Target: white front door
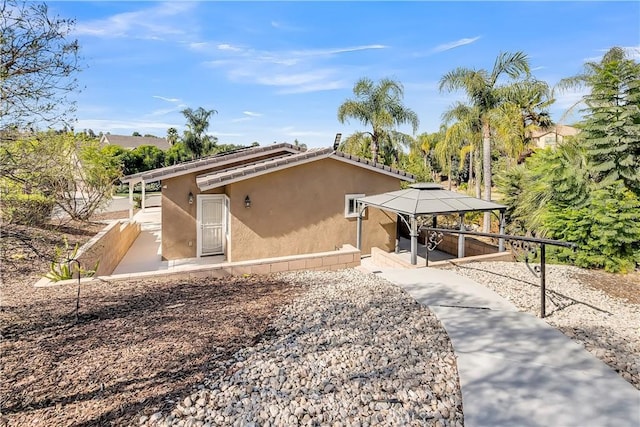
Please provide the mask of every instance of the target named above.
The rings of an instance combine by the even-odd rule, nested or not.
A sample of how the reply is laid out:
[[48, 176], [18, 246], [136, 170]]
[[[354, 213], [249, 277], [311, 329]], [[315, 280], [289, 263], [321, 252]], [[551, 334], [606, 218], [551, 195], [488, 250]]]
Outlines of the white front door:
[[197, 219], [198, 233], [198, 248], [197, 255], [200, 256], [212, 255], [225, 253], [227, 224], [227, 207], [226, 196], [222, 195], [198, 195], [198, 215]]

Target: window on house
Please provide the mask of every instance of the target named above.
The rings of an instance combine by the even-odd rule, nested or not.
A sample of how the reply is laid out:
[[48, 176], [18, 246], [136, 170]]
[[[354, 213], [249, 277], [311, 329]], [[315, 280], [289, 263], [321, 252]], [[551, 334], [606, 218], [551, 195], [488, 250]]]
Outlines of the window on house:
[[358, 212], [359, 204], [356, 200], [365, 196], [365, 194], [346, 194], [345, 197], [345, 218], [353, 218], [358, 216]]
[[545, 146], [548, 147], [554, 147], [556, 144], [555, 138], [552, 136], [549, 136], [545, 137]]

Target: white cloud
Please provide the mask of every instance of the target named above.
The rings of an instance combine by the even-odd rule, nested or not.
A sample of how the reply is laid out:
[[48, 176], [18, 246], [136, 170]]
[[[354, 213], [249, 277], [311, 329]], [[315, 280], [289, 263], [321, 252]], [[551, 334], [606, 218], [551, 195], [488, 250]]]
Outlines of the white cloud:
[[127, 12], [114, 15], [107, 18], [77, 23], [75, 30], [75, 34], [106, 38], [133, 38], [153, 40], [164, 40], [170, 36], [178, 36], [188, 34], [188, 30], [179, 27], [180, 24], [185, 25], [185, 15], [192, 10], [195, 4], [190, 2], [165, 2], [156, 6], [132, 12]]
[[[285, 94], [314, 92], [345, 88], [350, 85], [344, 80], [344, 72], [335, 68], [330, 68], [323, 65], [327, 60], [339, 55], [349, 54], [361, 51], [384, 49], [388, 47], [381, 44], [373, 44], [333, 48], [278, 51], [266, 51], [239, 47], [229, 43], [217, 43], [215, 49], [208, 52], [215, 57], [209, 61], [205, 61], [206, 65], [224, 70], [230, 80], [245, 83], [250, 83], [281, 88], [278, 93]], [[202, 46], [198, 45], [197, 49], [202, 50]]]
[[630, 47], [623, 47], [629, 58], [633, 60], [640, 61], [640, 46], [634, 46]]
[[151, 97], [158, 99], [168, 102], [172, 103], [176, 103], [180, 102], [180, 99], [176, 98], [171, 98], [155, 95], [154, 95]]
[[567, 90], [554, 92], [555, 103], [550, 107], [558, 117], [557, 121], [563, 121], [561, 120], [564, 116], [572, 114], [578, 114], [581, 107], [580, 103], [582, 102], [584, 96], [588, 94], [589, 90], [586, 88], [575, 88]]
[[283, 94], [289, 94], [308, 93], [313, 92], [334, 90], [348, 88], [352, 84], [344, 80], [336, 80], [332, 81], [325, 81], [313, 83], [303, 84], [295, 86], [285, 88], [278, 91], [278, 93]]
[[241, 133], [229, 133], [213, 131], [214, 132], [210, 132], [209, 135], [219, 137], [242, 137], [245, 135]]
[[261, 117], [263, 114], [255, 112], [249, 111], [243, 111], [243, 114], [250, 117]]
[[432, 51], [435, 52], [442, 52], [473, 43], [480, 39], [480, 36], [469, 38], [464, 38], [454, 41], [442, 44], [435, 47]]
[[[628, 59], [634, 60], [636, 61], [640, 60], [640, 46], [629, 46], [620, 48], [626, 53]], [[605, 53], [611, 49], [602, 49], [598, 50], [603, 53], [598, 56], [588, 57], [583, 59], [584, 62], [600, 62], [602, 59]]]
[[234, 46], [226, 43], [222, 43], [217, 45], [217, 49], [226, 51], [239, 52], [243, 51], [243, 49], [239, 47]]
[[381, 44], [372, 44], [370, 45], [365, 45], [349, 47], [342, 48], [324, 49], [313, 49], [298, 51], [292, 51], [293, 55], [302, 56], [327, 56], [345, 53], [349, 53], [367, 50], [372, 50], [385, 49], [389, 47]]
[[304, 31], [304, 28], [290, 25], [279, 21], [271, 21], [271, 27], [278, 30], [285, 31], [293, 31], [297, 32], [300, 31]]

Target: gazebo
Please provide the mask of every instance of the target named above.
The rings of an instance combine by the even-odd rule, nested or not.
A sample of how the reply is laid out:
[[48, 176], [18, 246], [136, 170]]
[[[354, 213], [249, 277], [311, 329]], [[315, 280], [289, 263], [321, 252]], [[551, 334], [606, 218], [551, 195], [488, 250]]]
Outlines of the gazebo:
[[[464, 231], [464, 217], [467, 212], [485, 212], [498, 211], [500, 220], [500, 234], [504, 234], [505, 217], [504, 213], [507, 207], [502, 205], [463, 194], [446, 190], [440, 185], [432, 183], [416, 183], [411, 185], [406, 189], [364, 197], [357, 200], [359, 204], [357, 224], [357, 247], [361, 250], [362, 234], [362, 217], [366, 208], [372, 207], [395, 213], [403, 220], [410, 230], [411, 244], [411, 264], [417, 265], [418, 233], [418, 217], [425, 216], [433, 216], [435, 226], [437, 215], [458, 214], [460, 218], [460, 229]], [[464, 257], [464, 235], [460, 234], [458, 242], [458, 257]], [[501, 239], [499, 251], [504, 251], [504, 245]]]

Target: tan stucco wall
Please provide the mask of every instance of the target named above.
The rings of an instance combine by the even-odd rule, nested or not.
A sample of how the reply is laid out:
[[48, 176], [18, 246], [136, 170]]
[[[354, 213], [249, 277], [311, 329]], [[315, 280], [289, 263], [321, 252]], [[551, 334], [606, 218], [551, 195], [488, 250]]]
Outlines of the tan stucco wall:
[[[227, 194], [230, 199], [230, 225], [231, 241], [227, 256], [228, 261], [240, 261], [264, 258], [332, 251], [344, 244], [356, 245], [356, 218], [344, 218], [345, 194], [375, 194], [399, 189], [401, 180], [333, 159], [323, 159], [235, 183], [202, 193], [198, 189], [195, 179], [203, 171], [163, 180], [162, 197], [162, 253], [164, 259], [177, 259], [197, 256], [196, 206], [198, 194]], [[363, 223], [363, 254], [369, 254], [372, 246], [393, 250], [395, 243], [395, 215], [370, 208]], [[244, 199], [249, 194], [253, 206], [247, 209], [244, 205]], [[195, 196], [193, 206], [188, 203], [189, 191]]]
[[[345, 195], [362, 193], [369, 195], [400, 189], [401, 180], [333, 159], [323, 159], [228, 185], [226, 190], [231, 202], [230, 212], [231, 224], [231, 261], [238, 261], [271, 257], [330, 251], [347, 244], [356, 245], [356, 218], [344, 218]], [[374, 209], [370, 209], [363, 223], [363, 239], [362, 254], [368, 254], [373, 245], [391, 250], [395, 244], [395, 215]], [[249, 194], [252, 204], [250, 208], [245, 208], [244, 199]]]
[[95, 274], [96, 277], [111, 274], [120, 262], [140, 233], [140, 224], [136, 222], [123, 221], [111, 224], [104, 229], [79, 249], [77, 258], [83, 269], [92, 270], [99, 260], [98, 268]]
[[[197, 231], [196, 227], [197, 217], [197, 195], [201, 194], [196, 184], [195, 178], [202, 173], [198, 172], [163, 180], [162, 185], [162, 258], [166, 260], [197, 257]], [[224, 187], [206, 192], [206, 194], [217, 194], [224, 193]], [[189, 192], [193, 193], [194, 201], [192, 205], [188, 203]]]

